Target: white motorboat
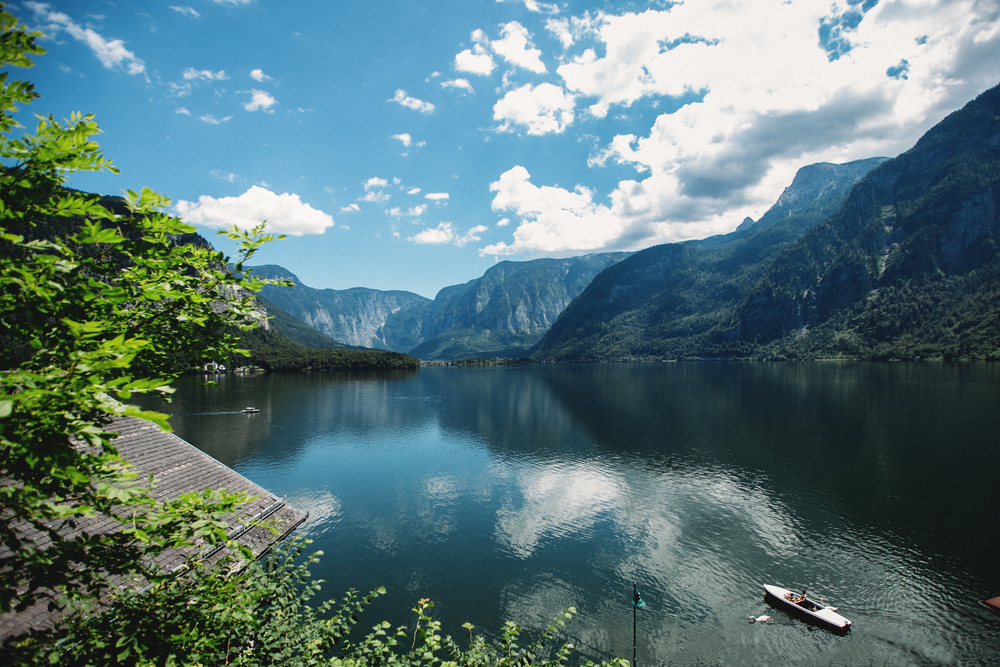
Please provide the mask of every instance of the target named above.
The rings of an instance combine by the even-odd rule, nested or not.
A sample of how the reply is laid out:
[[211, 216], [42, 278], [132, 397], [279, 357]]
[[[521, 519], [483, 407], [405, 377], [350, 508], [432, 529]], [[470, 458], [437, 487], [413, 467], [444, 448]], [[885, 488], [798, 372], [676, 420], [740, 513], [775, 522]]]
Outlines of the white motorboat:
[[837, 613], [836, 607], [830, 607], [809, 598], [803, 594], [798, 593], [773, 585], [763, 585], [766, 592], [765, 600], [772, 600], [772, 606], [776, 606], [805, 618], [834, 631], [847, 632], [851, 626], [851, 621]]
[[260, 410], [257, 408], [249, 406], [240, 411], [243, 413], [258, 413]]

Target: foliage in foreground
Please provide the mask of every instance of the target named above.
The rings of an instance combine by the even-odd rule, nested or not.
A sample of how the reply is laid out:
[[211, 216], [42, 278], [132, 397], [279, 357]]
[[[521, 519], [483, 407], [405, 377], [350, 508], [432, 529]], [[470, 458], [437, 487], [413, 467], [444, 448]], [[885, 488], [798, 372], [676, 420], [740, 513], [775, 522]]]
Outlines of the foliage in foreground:
[[[572, 608], [559, 615], [535, 640], [523, 646], [519, 643], [523, 628], [508, 622], [493, 642], [473, 633], [473, 625], [462, 625], [470, 633], [467, 645], [441, 633], [441, 624], [430, 615], [434, 604], [424, 598], [414, 606], [415, 624], [391, 629], [388, 621], [377, 624], [364, 636], [354, 629], [361, 611], [385, 589], [379, 589], [362, 597], [350, 590], [341, 601], [328, 600], [314, 607], [309, 603], [320, 593], [320, 582], [311, 578], [308, 567], [316, 562], [321, 552], [302, 559], [307, 540], [293, 539], [274, 550], [240, 577], [218, 578], [206, 570], [161, 582], [151, 594], [121, 593], [107, 612], [80, 617], [7, 653], [8, 664], [56, 664], [76, 667], [117, 664], [130, 665], [217, 665], [295, 667], [326, 665], [332, 667], [373, 667], [378, 665], [463, 667], [498, 666], [551, 666], [567, 664], [575, 648], [569, 644], [546, 648], [575, 612]], [[602, 665], [626, 667], [627, 661], [615, 660]]]
[[[92, 138], [100, 132], [93, 118], [75, 112], [67, 122], [41, 116], [35, 132], [16, 137], [15, 112], [38, 96], [28, 81], [8, 81], [10, 67], [30, 67], [30, 57], [42, 54], [34, 33], [0, 10], [0, 277], [0, 341], [19, 347], [0, 374], [0, 615], [42, 605], [61, 612], [61, 623], [47, 631], [6, 639], [0, 649], [0, 664], [125, 665], [516, 665], [565, 663], [572, 650], [568, 645], [545, 655], [542, 648], [569, 616], [566, 612], [539, 639], [523, 649], [517, 643], [520, 628], [508, 624], [497, 643], [474, 637], [466, 650], [442, 634], [426, 600], [416, 605], [417, 622], [412, 630], [380, 624], [357, 641], [349, 633], [358, 613], [379, 591], [362, 598], [350, 593], [340, 604], [309, 605], [319, 588], [300, 557], [302, 542], [289, 543], [258, 564], [244, 548], [228, 539], [226, 518], [247, 499], [224, 491], [190, 492], [171, 502], [157, 502], [149, 481], [138, 479], [118, 454], [106, 426], [114, 416], [144, 417], [167, 429], [166, 415], [144, 411], [127, 403], [136, 393], [169, 392], [180, 359], [193, 364], [238, 355], [238, 333], [259, 326], [253, 294], [263, 283], [243, 271], [243, 265], [269, 237], [263, 229], [225, 232], [240, 248], [235, 261], [205, 245], [183, 241], [195, 230], [163, 212], [170, 200], [148, 189], [130, 193], [124, 212], [109, 209], [99, 197], [65, 189], [66, 177], [80, 171], [116, 171]], [[174, 548], [189, 555], [185, 568], [166, 573], [154, 558]], [[117, 530], [77, 531], [82, 522], [99, 518]], [[228, 554], [210, 564], [203, 550], [218, 545], [229, 546]]]

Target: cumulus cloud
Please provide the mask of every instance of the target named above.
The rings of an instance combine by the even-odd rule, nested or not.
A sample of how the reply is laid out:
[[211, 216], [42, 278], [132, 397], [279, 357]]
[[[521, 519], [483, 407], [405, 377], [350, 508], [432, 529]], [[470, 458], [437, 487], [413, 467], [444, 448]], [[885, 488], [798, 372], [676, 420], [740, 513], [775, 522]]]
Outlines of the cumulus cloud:
[[408, 148], [412, 142], [412, 136], [407, 133], [398, 134], [392, 135], [392, 138], [398, 140], [402, 143], [404, 147]]
[[438, 192], [434, 193], [428, 193], [424, 195], [426, 199], [438, 202], [447, 201], [450, 197], [449, 193]]
[[251, 71], [250, 75], [252, 79], [262, 83], [269, 82], [273, 81], [273, 77], [269, 76], [263, 72], [263, 70], [258, 68]]
[[600, 198], [582, 185], [574, 189], [534, 184], [524, 167], [509, 168], [493, 184], [495, 210], [508, 212], [518, 225], [511, 240], [483, 248], [484, 255], [631, 248], [731, 231], [746, 215], [759, 216], [776, 198], [801, 166], [820, 161], [842, 161], [903, 152], [936, 121], [997, 81], [994, 63], [1000, 62], [1000, 3], [965, 0], [945, 2], [835, 0], [825, 3], [761, 2], [757, 0], [704, 0], [615, 15], [596, 11], [582, 17], [550, 18], [545, 26], [568, 50], [556, 72], [563, 87], [522, 86], [507, 93], [493, 108], [500, 129], [542, 134], [561, 131], [574, 122], [574, 102], [592, 118], [633, 115], [633, 107], [662, 109], [653, 121], [607, 140], [591, 161], [592, 167], [611, 164], [633, 168], [636, 174]]
[[391, 217], [420, 217], [427, 211], [427, 205], [422, 204], [406, 209], [399, 207], [392, 207], [388, 212]]
[[464, 90], [470, 94], [474, 93], [473, 87], [468, 79], [462, 78], [458, 78], [441, 82], [441, 87], [446, 89], [450, 88]]
[[574, 121], [575, 97], [558, 86], [548, 83], [543, 83], [536, 86], [527, 84], [506, 93], [493, 107], [494, 119], [499, 122], [498, 129], [505, 132], [523, 128], [529, 135], [542, 135], [550, 133], [561, 133]]
[[472, 242], [478, 242], [483, 234], [488, 228], [482, 225], [478, 225], [471, 228], [464, 234], [459, 233], [451, 222], [441, 222], [436, 228], [426, 228], [413, 236], [407, 237], [409, 241], [419, 244], [434, 245], [454, 245], [460, 247]]
[[496, 63], [487, 48], [489, 41], [482, 30], [477, 29], [471, 34], [474, 45], [471, 49], [465, 49], [455, 56], [454, 66], [457, 71], [470, 73], [482, 76], [489, 76], [496, 67]]
[[530, 41], [530, 35], [527, 29], [518, 22], [514, 21], [503, 25], [501, 29], [502, 38], [492, 41], [491, 45], [495, 53], [514, 65], [539, 74], [547, 71], [546, 67], [541, 60], [541, 51], [533, 46]]
[[386, 101], [393, 101], [403, 106], [420, 112], [426, 114], [432, 113], [435, 109], [435, 105], [431, 103], [409, 96], [404, 89], [397, 89], [394, 96]]
[[136, 75], [145, 73], [145, 63], [126, 47], [121, 39], [106, 39], [93, 29], [79, 25], [65, 13], [53, 10], [48, 3], [36, 2], [26, 2], [26, 6], [31, 9], [39, 20], [45, 23], [43, 30], [53, 37], [63, 30], [73, 38], [87, 45], [106, 69], [122, 69], [130, 75]]
[[335, 224], [331, 216], [303, 202], [297, 194], [284, 193], [280, 195], [259, 186], [251, 186], [245, 193], [237, 197], [214, 198], [207, 195], [200, 196], [197, 203], [181, 200], [175, 206], [176, 213], [188, 223], [212, 229], [223, 229], [233, 226], [247, 230], [266, 220], [268, 232], [296, 236], [320, 234]]
[[242, 106], [248, 111], [258, 111], [273, 112], [272, 107], [277, 104], [277, 100], [267, 92], [256, 89], [249, 91], [253, 98]]
[[613, 243], [622, 233], [624, 221], [606, 206], [594, 202], [593, 192], [581, 186], [573, 191], [551, 186], [536, 186], [530, 182], [530, 173], [522, 166], [515, 166], [502, 174], [489, 188], [496, 193], [491, 206], [495, 211], [508, 211], [521, 218], [521, 223], [514, 233], [514, 243], [501, 242], [488, 246], [480, 251], [480, 255], [498, 255], [527, 253], [539, 251], [558, 253], [604, 247]]
[[388, 181], [380, 177], [371, 177], [364, 184], [365, 195], [359, 201], [374, 203], [385, 205], [389, 202], [391, 197], [385, 190], [388, 185]]

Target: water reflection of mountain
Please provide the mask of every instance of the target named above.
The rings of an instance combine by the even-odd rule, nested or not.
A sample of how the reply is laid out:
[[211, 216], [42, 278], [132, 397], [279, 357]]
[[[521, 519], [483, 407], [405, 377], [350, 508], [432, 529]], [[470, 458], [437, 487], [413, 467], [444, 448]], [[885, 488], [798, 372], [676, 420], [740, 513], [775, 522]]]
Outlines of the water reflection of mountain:
[[442, 427], [480, 439], [496, 456], [545, 460], [572, 452], [575, 459], [627, 459], [629, 465], [659, 470], [714, 471], [753, 487], [762, 475], [780, 500], [803, 508], [821, 533], [843, 516], [917, 540], [930, 529], [951, 536], [956, 551], [968, 553], [967, 536], [982, 535], [982, 525], [995, 525], [1000, 515], [991, 499], [992, 472], [1000, 468], [1000, 451], [991, 443], [1000, 426], [1000, 371], [989, 365], [818, 363], [802, 364], [680, 363], [672, 364], [599, 364], [509, 369], [438, 369], [420, 374], [429, 394], [442, 396], [439, 415]]
[[[179, 413], [172, 421], [179, 435], [230, 466], [249, 460], [290, 469], [310, 443], [322, 443], [334, 457], [340, 441], [374, 449], [383, 438], [404, 443], [424, 429], [442, 429], [473, 445], [483, 445], [496, 459], [537, 464], [569, 460], [606, 469], [616, 463], [653, 473], [712, 474], [752, 491], [762, 485], [772, 490], [774, 500], [792, 507], [818, 535], [845, 518], [918, 542], [930, 531], [947, 537], [952, 550], [993, 572], [991, 550], [1000, 546], [984, 525], [995, 525], [1000, 515], [989, 494], [1000, 453], [992, 444], [1000, 426], [1000, 371], [989, 365], [899, 364], [824, 364], [678, 363], [674, 364], [550, 366], [490, 369], [425, 368], [417, 373], [358, 375], [277, 375], [253, 378], [222, 376], [216, 389], [185, 381], [178, 390]], [[259, 415], [200, 414], [239, 410], [247, 404], [261, 408]], [[530, 536], [530, 524], [509, 516], [508, 526]]]
[[813, 502], [826, 504], [803, 515], [823, 520], [815, 529], [836, 521], [841, 512], [866, 524], [916, 540], [931, 531], [951, 537], [955, 552], [968, 555], [970, 534], [993, 543], [980, 551], [984, 566], [996, 560], [988, 554], [1000, 546], [999, 538], [982, 534], [983, 525], [995, 525], [1000, 516], [992, 497], [992, 473], [1000, 464], [1000, 450], [993, 445], [1000, 422], [1000, 371], [989, 365], [846, 364], [677, 364], [661, 365], [587, 365], [544, 375], [549, 392], [599, 448], [642, 465], [723, 470], [747, 484], [764, 475], [776, 498], [807, 511]]
[[[155, 398], [144, 405], [172, 414], [170, 423], [178, 435], [227, 465], [234, 467], [251, 458], [274, 462], [292, 461], [311, 440], [346, 431], [361, 435], [380, 429], [407, 429], [425, 420], [426, 402], [410, 399], [413, 390], [400, 388], [417, 380], [417, 371], [385, 371], [369, 373], [272, 374], [263, 376], [222, 375], [213, 378], [218, 386], [205, 387], [203, 377], [184, 378], [177, 383], [173, 403], [167, 405]], [[257, 414], [237, 414], [246, 405], [261, 409]]]

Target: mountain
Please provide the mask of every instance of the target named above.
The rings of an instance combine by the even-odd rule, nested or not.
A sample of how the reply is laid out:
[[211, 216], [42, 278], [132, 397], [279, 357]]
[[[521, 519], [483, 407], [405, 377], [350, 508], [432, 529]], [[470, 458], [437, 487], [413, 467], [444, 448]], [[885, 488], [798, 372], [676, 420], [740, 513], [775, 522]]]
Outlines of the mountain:
[[313, 349], [348, 349], [345, 345], [322, 333], [288, 313], [275, 304], [258, 294], [257, 299], [266, 314], [265, 327], [287, 338], [294, 343]]
[[[534, 358], [551, 360], [652, 359], [684, 357], [816, 358], [833, 357], [885, 358], [923, 356], [947, 358], [1000, 358], [1000, 90], [997, 86], [931, 128], [911, 150], [873, 168], [851, 188], [834, 178], [825, 186], [814, 168], [806, 168], [761, 221], [746, 220], [733, 234], [700, 241], [649, 248], [606, 270], [567, 308], [536, 348]], [[853, 164], [858, 175], [874, 164]]]
[[638, 252], [598, 275], [586, 290], [566, 309], [532, 353], [538, 359], [565, 361], [634, 360], [699, 356], [712, 347], [713, 337], [720, 327], [727, 328], [734, 313], [766, 271], [767, 265], [779, 252], [839, 209], [856, 182], [886, 158], [874, 158], [840, 165], [822, 163], [801, 168], [779, 199], [757, 222], [748, 218], [732, 233], [695, 241], [660, 245]]
[[603, 253], [567, 259], [543, 259], [521, 262], [503, 261], [493, 266], [479, 278], [462, 285], [445, 288], [437, 295], [424, 326], [425, 340], [408, 352], [418, 358], [451, 360], [470, 357], [523, 357], [549, 328], [561, 312], [602, 270], [626, 257], [628, 253]]
[[738, 313], [739, 338], [775, 356], [855, 355], [873, 357], [927, 356], [993, 358], [1000, 351], [1000, 85], [984, 93], [928, 131], [912, 149], [875, 170], [856, 187], [843, 208], [777, 257]]
[[354, 288], [346, 290], [316, 289], [306, 286], [293, 274], [280, 266], [266, 265], [253, 268], [255, 273], [263, 277], [291, 281], [291, 287], [265, 286], [260, 293], [263, 298], [320, 332], [341, 343], [351, 346], [397, 351], [407, 351], [421, 342], [423, 321], [433, 302], [429, 299], [407, 291], [383, 291], [365, 288]]
[[433, 300], [405, 291], [386, 292], [363, 288], [340, 290], [310, 288], [282, 267], [270, 265], [255, 268], [254, 272], [264, 277], [289, 280], [292, 287], [266, 286], [261, 292], [262, 298], [333, 339], [349, 345], [404, 352], [428, 360], [443, 360], [487, 356], [524, 356], [556, 319], [561, 311], [604, 269], [626, 257], [629, 253], [603, 253], [567, 259], [543, 259], [521, 262], [504, 261], [493, 266], [480, 277], [465, 284], [446, 287]]

